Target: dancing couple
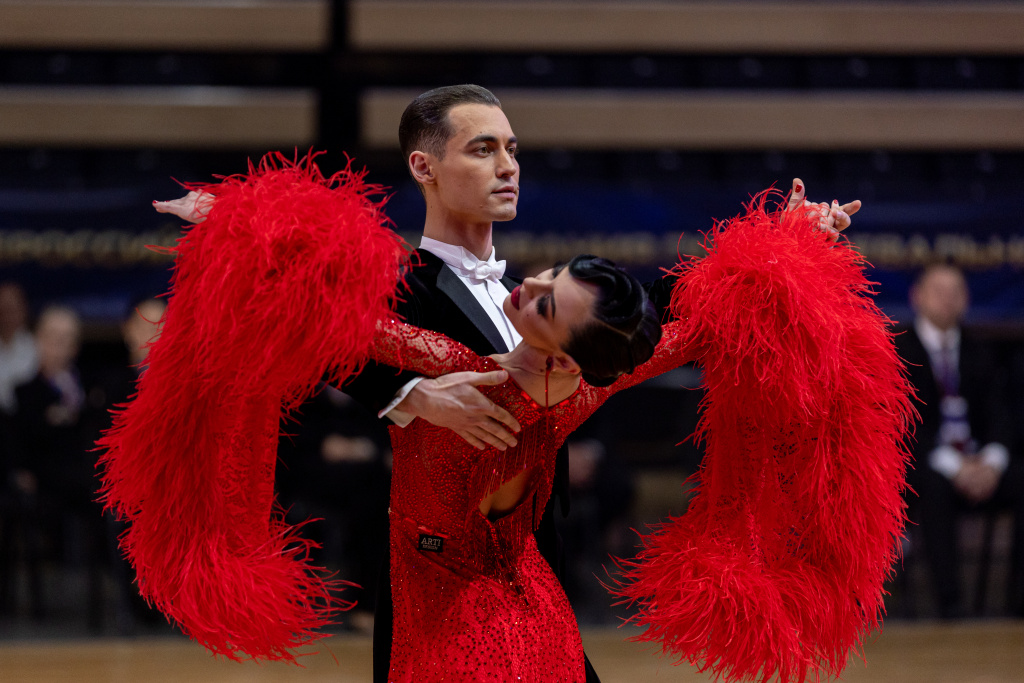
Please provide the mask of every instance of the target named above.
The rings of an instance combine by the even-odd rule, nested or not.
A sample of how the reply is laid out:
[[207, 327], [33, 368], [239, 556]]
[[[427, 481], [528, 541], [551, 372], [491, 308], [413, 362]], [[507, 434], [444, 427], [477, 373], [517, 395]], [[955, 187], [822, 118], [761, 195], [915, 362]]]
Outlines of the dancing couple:
[[[841, 672], [849, 652], [879, 621], [881, 590], [904, 519], [900, 495], [905, 457], [899, 442], [907, 420], [906, 386], [881, 315], [871, 304], [857, 253], [818, 230], [820, 219], [845, 218], [837, 204], [820, 211], [795, 191], [785, 211], [756, 200], [745, 215], [717, 226], [708, 239], [709, 256], [682, 264], [648, 291], [624, 271], [599, 258], [584, 255], [498, 295], [503, 276], [487, 274], [482, 288], [456, 282], [470, 259], [443, 247], [406, 271], [405, 253], [357, 172], [323, 178], [311, 159], [297, 166], [268, 159], [249, 174], [203, 188], [205, 220], [189, 230], [176, 247], [175, 276], [164, 329], [135, 397], [103, 440], [105, 502], [131, 523], [123, 541], [143, 593], [192, 636], [219, 654], [288, 659], [291, 649], [317, 636], [338, 606], [332, 586], [306, 563], [306, 542], [273, 512], [272, 478], [279, 417], [298, 406], [324, 376], [340, 384], [371, 358], [380, 366], [362, 370], [356, 384], [391, 366], [429, 378], [390, 394], [400, 413], [427, 418], [431, 392], [455, 385], [467, 402], [481, 384], [483, 425], [462, 426], [463, 441], [424, 418], [390, 428], [396, 452], [391, 508], [390, 591], [395, 602], [388, 680], [583, 680], [588, 675], [575, 618], [533, 534], [543, 523], [556, 476], [556, 453], [566, 436], [611, 394], [691, 359], [703, 365], [709, 395], [699, 428], [708, 448], [691, 511], [648, 535], [637, 561], [625, 567], [615, 593], [639, 606], [636, 620], [670, 652], [731, 679], [775, 673], [797, 681], [813, 671]], [[492, 256], [490, 223], [514, 217], [519, 178], [512, 131], [496, 103], [456, 100], [403, 149], [427, 202], [426, 238], [461, 225], [464, 249], [480, 261]], [[439, 310], [470, 298], [466, 344], [425, 329]], [[495, 340], [477, 324], [481, 314], [494, 320], [488, 299], [508, 323]], [[473, 349], [472, 332], [503, 352]], [[498, 423], [519, 429], [512, 437]]]

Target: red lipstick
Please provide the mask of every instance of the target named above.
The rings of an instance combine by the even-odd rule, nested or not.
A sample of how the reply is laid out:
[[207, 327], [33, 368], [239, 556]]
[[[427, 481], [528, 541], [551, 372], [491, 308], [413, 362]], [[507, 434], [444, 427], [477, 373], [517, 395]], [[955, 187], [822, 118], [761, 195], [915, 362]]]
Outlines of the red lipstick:
[[517, 286], [510, 292], [511, 303], [514, 309], [519, 310], [519, 303], [521, 286]]

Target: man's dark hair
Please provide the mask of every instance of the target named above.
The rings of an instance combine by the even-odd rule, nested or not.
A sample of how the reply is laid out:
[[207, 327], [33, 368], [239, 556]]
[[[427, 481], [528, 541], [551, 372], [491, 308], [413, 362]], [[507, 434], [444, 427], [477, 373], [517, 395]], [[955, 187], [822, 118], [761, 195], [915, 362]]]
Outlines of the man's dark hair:
[[440, 159], [444, 157], [447, 143], [454, 133], [448, 115], [451, 109], [461, 104], [481, 104], [501, 108], [500, 102], [488, 89], [472, 84], [464, 84], [437, 88], [424, 93], [415, 98], [406, 108], [402, 116], [399, 128], [399, 142], [404, 159], [407, 163], [412, 151], [419, 149], [429, 153]]
[[570, 340], [563, 349], [581, 366], [583, 379], [593, 386], [607, 386], [622, 374], [632, 373], [636, 367], [651, 358], [662, 333], [659, 317], [645, 290], [638, 280], [608, 260], [590, 255], [577, 255], [566, 265], [574, 279], [596, 286], [598, 290], [593, 312], [595, 320], [574, 330]]

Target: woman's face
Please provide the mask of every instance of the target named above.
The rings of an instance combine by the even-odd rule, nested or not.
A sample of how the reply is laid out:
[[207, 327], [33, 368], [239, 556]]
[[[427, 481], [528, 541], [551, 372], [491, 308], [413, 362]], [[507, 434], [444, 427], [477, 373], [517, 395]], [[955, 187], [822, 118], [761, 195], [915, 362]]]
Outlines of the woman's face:
[[567, 268], [560, 266], [543, 272], [536, 277], [528, 278], [505, 299], [503, 306], [505, 312], [526, 343], [552, 354], [561, 352], [572, 337], [573, 330], [593, 318], [593, 310], [597, 295], [597, 287], [574, 279]]

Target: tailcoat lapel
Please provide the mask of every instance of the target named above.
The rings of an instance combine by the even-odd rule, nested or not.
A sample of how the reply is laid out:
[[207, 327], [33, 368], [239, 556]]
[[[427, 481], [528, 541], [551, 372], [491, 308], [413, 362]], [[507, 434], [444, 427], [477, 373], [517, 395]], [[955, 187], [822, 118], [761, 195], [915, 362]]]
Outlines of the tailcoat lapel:
[[457, 308], [463, 313], [494, 347], [499, 352], [505, 352], [509, 350], [503, 338], [494, 325], [487, 313], [465, 285], [449, 267], [442, 265], [437, 278], [437, 288], [451, 299]]

